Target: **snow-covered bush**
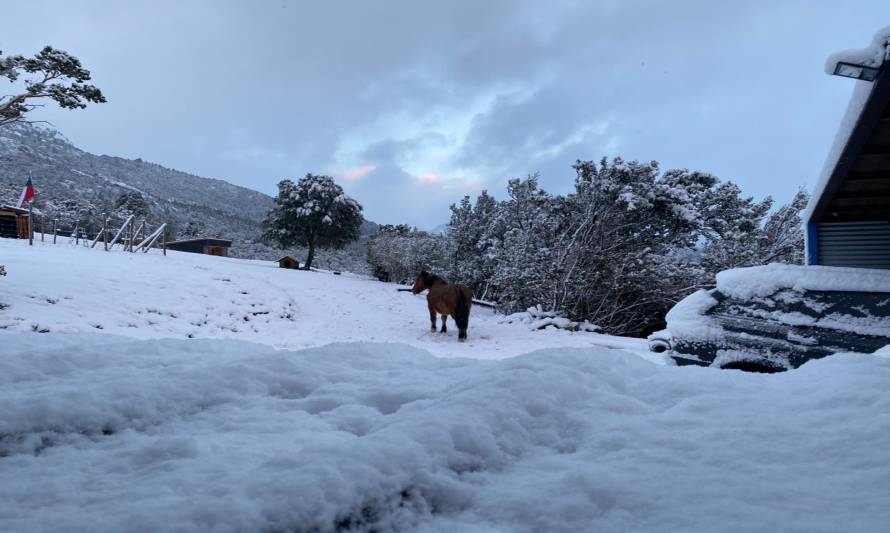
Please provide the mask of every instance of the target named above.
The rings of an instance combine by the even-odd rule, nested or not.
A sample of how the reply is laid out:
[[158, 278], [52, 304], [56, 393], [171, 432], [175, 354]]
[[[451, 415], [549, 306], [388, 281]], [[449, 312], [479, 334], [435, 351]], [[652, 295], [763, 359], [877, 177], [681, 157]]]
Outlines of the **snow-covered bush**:
[[810, 198], [806, 191], [800, 190], [789, 204], [782, 206], [770, 215], [774, 200], [768, 197], [758, 203], [750, 197], [746, 198], [741, 197], [741, 191], [734, 183], [725, 183], [706, 191], [698, 200], [701, 217], [701, 235], [705, 242], [702, 252], [702, 265], [712, 274], [732, 268], [761, 265], [775, 262], [793, 264], [802, 264], [804, 246], [800, 214]]
[[422, 269], [431, 271], [448, 279], [453, 275], [449, 267], [451, 254], [450, 242], [447, 237], [416, 230], [404, 225], [382, 225], [375, 236], [371, 238], [368, 244], [368, 261], [372, 268], [374, 274], [379, 280], [401, 283], [412, 281]]
[[501, 323], [519, 323], [526, 324], [530, 330], [537, 330], [552, 327], [565, 330], [595, 332], [599, 331], [603, 329], [596, 325], [586, 321], [578, 322], [559, 316], [557, 312], [553, 311], [544, 311], [540, 305], [526, 309], [526, 311], [514, 313], [502, 317], [499, 321]]
[[[712, 285], [715, 273], [726, 268], [778, 262], [801, 263], [804, 244], [799, 214], [807, 202], [806, 192], [799, 192], [790, 203], [771, 213], [773, 199], [758, 201], [743, 196], [739, 187], [709, 174], [682, 169], [661, 172], [656, 162], [643, 163], [619, 159], [576, 162], [575, 190], [565, 196], [551, 195], [539, 187], [537, 175], [508, 181], [506, 200], [498, 201], [483, 190], [474, 203], [467, 197], [453, 207], [446, 238], [407, 231], [379, 238], [368, 255], [373, 268], [394, 274], [392, 281], [400, 281], [425, 266], [472, 288], [478, 298], [497, 301], [500, 309], [508, 313], [540, 307], [551, 311], [568, 322], [597, 324], [610, 334], [643, 335], [663, 327], [664, 315], [673, 304], [700, 287]], [[436, 245], [418, 246], [427, 240]]]

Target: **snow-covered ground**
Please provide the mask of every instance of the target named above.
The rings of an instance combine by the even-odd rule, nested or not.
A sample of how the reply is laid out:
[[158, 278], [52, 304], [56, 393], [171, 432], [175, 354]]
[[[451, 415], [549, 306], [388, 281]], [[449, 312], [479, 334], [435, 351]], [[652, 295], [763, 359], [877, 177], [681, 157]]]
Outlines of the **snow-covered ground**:
[[456, 326], [450, 320], [447, 334], [430, 333], [426, 296], [397, 291], [397, 286], [350, 275], [280, 269], [275, 262], [224, 258], [178, 252], [135, 254], [72, 246], [37, 242], [30, 248], [26, 241], [0, 239], [0, 264], [5, 264], [8, 276], [0, 279], [0, 303], [11, 307], [0, 311], [0, 331], [25, 331], [62, 333], [103, 332], [138, 338], [221, 338], [247, 340], [285, 349], [296, 349], [346, 341], [401, 342], [426, 350], [436, 356], [496, 359], [518, 355], [539, 348], [560, 346], [581, 347], [596, 345], [628, 349], [659, 362], [662, 357], [649, 354], [645, 341], [586, 332], [568, 332], [559, 330], [531, 331], [523, 324], [503, 324], [491, 310], [477, 306], [472, 309], [468, 342], [458, 343]]
[[393, 286], [345, 276], [277, 270], [263, 263], [181, 254], [118, 254], [0, 241], [0, 259], [10, 273], [0, 280], [0, 322], [0, 465], [0, 532], [158, 531], [699, 531], [884, 532], [890, 519], [890, 356], [846, 354], [811, 362], [794, 371], [774, 376], [666, 365], [641, 350], [641, 342], [586, 333], [528, 330], [475, 309], [468, 343], [428, 332], [423, 298], [395, 292]]

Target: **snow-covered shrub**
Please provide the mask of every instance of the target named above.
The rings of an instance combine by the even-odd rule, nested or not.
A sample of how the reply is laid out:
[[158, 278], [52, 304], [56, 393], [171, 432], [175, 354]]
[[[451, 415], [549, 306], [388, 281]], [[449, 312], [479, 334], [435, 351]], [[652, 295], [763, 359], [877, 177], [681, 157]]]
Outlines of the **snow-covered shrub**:
[[775, 262], [793, 264], [803, 263], [803, 237], [800, 214], [810, 198], [806, 191], [800, 190], [791, 201], [771, 214], [773, 199], [768, 197], [758, 203], [750, 197], [746, 198], [741, 197], [741, 191], [734, 183], [726, 183], [707, 191], [697, 199], [701, 215], [701, 235], [705, 242], [702, 252], [702, 265], [712, 274], [732, 268], [762, 265]]
[[406, 225], [382, 225], [375, 236], [371, 238], [368, 244], [368, 261], [372, 268], [375, 276], [380, 280], [404, 283], [412, 281], [421, 270], [427, 270], [449, 279], [453, 273], [449, 267], [451, 252], [449, 239], [445, 236], [432, 234], [411, 228]]
[[553, 311], [544, 311], [540, 305], [529, 307], [526, 311], [514, 313], [502, 317], [499, 321], [501, 323], [518, 323], [527, 324], [530, 330], [537, 330], [552, 327], [565, 330], [595, 332], [600, 331], [602, 328], [587, 321], [578, 322], [559, 316], [557, 312]]
[[[511, 313], [540, 305], [571, 322], [590, 321], [612, 334], [643, 335], [663, 327], [665, 313], [673, 304], [700, 287], [712, 285], [715, 273], [728, 267], [757, 265], [773, 262], [799, 263], [802, 259], [803, 241], [799, 214], [808, 198], [801, 190], [790, 203], [771, 213], [773, 202], [770, 197], [760, 201], [743, 197], [739, 187], [709, 174], [682, 169], [661, 172], [656, 163], [627, 162], [618, 158], [611, 161], [577, 161], [574, 191], [564, 196], [551, 195], [539, 187], [537, 175], [508, 181], [506, 200], [498, 201], [483, 190], [474, 203], [467, 197], [453, 207], [446, 239], [406, 232], [379, 238], [369, 256], [374, 269], [391, 260], [381, 272], [399, 272], [393, 282], [411, 276], [421, 266], [428, 267], [472, 288], [476, 297], [497, 302], [499, 309]], [[435, 246], [417, 246], [424, 239], [435, 241]]]

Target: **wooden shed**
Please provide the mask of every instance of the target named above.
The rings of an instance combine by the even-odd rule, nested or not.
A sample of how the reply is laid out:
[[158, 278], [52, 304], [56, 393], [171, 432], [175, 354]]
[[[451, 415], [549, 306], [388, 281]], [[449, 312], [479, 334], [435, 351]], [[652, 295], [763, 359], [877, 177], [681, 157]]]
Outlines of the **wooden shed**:
[[284, 256], [278, 260], [278, 264], [280, 268], [291, 269], [299, 269], [300, 265], [299, 261], [289, 256]]
[[229, 247], [230, 248], [233, 241], [217, 238], [195, 238], [193, 239], [180, 240], [165, 243], [167, 248], [173, 250], [194, 253], [199, 253], [218, 256], [227, 256]]
[[[807, 213], [807, 263], [813, 265], [890, 269], [890, 60], [876, 61], [868, 65], [859, 65], [838, 61], [833, 74], [860, 78], [821, 180], [815, 191]], [[887, 57], [890, 53], [890, 33], [883, 41], [876, 39], [876, 57]]]
[[0, 237], [7, 238], [18, 238], [27, 239], [29, 236], [29, 223], [28, 225], [29, 214], [27, 210], [8, 206], [0, 206]]

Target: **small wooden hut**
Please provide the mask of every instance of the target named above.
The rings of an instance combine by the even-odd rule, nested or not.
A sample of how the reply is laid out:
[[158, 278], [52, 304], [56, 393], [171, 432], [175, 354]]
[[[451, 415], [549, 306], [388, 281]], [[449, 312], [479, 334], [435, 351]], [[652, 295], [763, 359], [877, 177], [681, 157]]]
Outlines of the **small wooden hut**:
[[299, 269], [300, 265], [299, 261], [289, 256], [284, 256], [278, 260], [278, 264], [280, 268], [291, 269]]
[[27, 210], [9, 206], [0, 206], [0, 237], [7, 238], [16, 238], [27, 239], [29, 236], [29, 214]]

